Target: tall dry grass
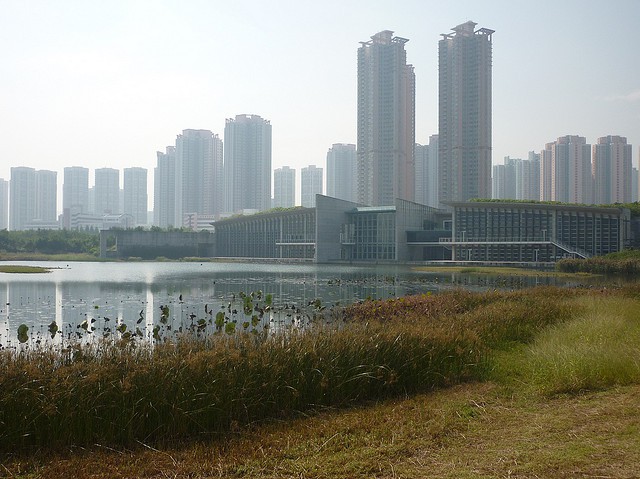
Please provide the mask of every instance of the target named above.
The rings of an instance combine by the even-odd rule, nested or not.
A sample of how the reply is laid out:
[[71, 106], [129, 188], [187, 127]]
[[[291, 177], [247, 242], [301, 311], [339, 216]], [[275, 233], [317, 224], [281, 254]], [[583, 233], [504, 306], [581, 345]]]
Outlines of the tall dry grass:
[[547, 326], [568, 320], [579, 308], [572, 307], [577, 291], [545, 288], [522, 292], [477, 294], [461, 291], [363, 303], [345, 310], [340, 327], [319, 326], [309, 330], [276, 335], [233, 334], [204, 339], [184, 338], [176, 342], [152, 347], [125, 342], [79, 346], [61, 351], [39, 349], [20, 353], [0, 352], [0, 451], [25, 447], [49, 447], [95, 444], [127, 445], [134, 442], [159, 443], [187, 437], [216, 436], [252, 423], [393, 396], [404, 395], [485, 377], [493, 350], [528, 341]]

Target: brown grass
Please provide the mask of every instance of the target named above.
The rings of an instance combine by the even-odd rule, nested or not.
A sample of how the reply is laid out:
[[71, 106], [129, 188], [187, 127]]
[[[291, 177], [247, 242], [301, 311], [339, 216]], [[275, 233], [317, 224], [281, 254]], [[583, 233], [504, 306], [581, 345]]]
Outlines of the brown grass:
[[517, 478], [637, 477], [640, 460], [640, 429], [637, 418], [640, 414], [640, 385], [602, 392], [546, 400], [539, 397], [510, 397], [498, 386], [486, 383], [460, 386], [403, 400], [390, 401], [286, 423], [277, 423], [232, 434], [222, 440], [198, 442], [159, 451], [140, 445], [133, 449], [117, 451], [98, 446], [39, 457], [35, 455], [28, 461], [10, 457], [0, 469], [7, 477], [38, 478], [124, 478], [128, 477], [167, 478], [241, 477], [262, 478], [429, 478]]

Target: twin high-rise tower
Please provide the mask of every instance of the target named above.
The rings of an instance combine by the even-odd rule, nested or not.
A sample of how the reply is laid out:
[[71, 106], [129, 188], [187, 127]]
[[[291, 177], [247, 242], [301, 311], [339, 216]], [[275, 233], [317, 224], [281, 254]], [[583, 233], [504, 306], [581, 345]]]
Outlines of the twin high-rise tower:
[[[396, 198], [415, 201], [415, 78], [413, 66], [406, 63], [405, 38], [393, 36], [393, 32], [386, 30], [373, 35], [370, 41], [362, 42], [358, 52], [357, 149], [358, 201], [368, 205], [393, 205]], [[439, 202], [464, 201], [473, 198], [491, 198], [491, 92], [492, 30], [484, 28], [476, 30], [476, 23], [470, 21], [452, 28], [453, 33], [445, 34], [439, 44], [439, 163], [438, 174]]]
[[407, 39], [393, 36], [393, 32], [386, 30], [373, 35], [370, 41], [362, 42], [358, 52], [357, 125], [357, 146], [358, 202], [369, 205], [393, 205], [397, 197], [413, 201], [414, 195], [415, 91], [415, 78], [413, 66], [407, 64], [405, 46]]
[[453, 33], [443, 34], [439, 44], [439, 188], [440, 202], [453, 201], [464, 201], [474, 198], [491, 198], [492, 103], [491, 73], [492, 57], [492, 38], [493, 30], [482, 28], [475, 31], [476, 23], [470, 21], [452, 28]]

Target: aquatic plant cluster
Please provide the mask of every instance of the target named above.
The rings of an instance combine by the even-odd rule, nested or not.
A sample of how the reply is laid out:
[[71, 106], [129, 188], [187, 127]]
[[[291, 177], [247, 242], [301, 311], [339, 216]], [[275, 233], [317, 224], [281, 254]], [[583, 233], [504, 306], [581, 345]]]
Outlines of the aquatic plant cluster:
[[[39, 348], [0, 352], [0, 451], [20, 448], [99, 444], [121, 446], [139, 442], [159, 444], [178, 439], [222, 435], [256, 422], [291, 417], [327, 408], [342, 407], [366, 401], [426, 391], [456, 383], [484, 378], [488, 372], [494, 352], [518, 343], [527, 342], [549, 325], [562, 323], [581, 311], [573, 302], [578, 290], [540, 288], [515, 292], [476, 293], [456, 291], [435, 295], [426, 294], [387, 301], [367, 301], [345, 308], [339, 326], [316, 322], [301, 330], [294, 327], [279, 335], [267, 330], [200, 336], [184, 334], [175, 341], [148, 343], [128, 340], [79, 343], [61, 350]], [[241, 303], [249, 309], [249, 300]], [[309, 306], [320, 309], [321, 303]]]
[[160, 342], [177, 340], [184, 335], [194, 338], [202, 338], [210, 335], [231, 334], [241, 331], [255, 334], [273, 327], [277, 331], [293, 327], [303, 327], [306, 323], [317, 320], [320, 316], [324, 321], [332, 316], [333, 308], [326, 309], [321, 300], [316, 298], [299, 305], [288, 303], [278, 306], [273, 304], [273, 295], [259, 290], [248, 293], [242, 292], [232, 294], [217, 307], [207, 302], [200, 308], [186, 304], [182, 294], [159, 305], [156, 318], [148, 322], [146, 304], [139, 305], [143, 308], [136, 312], [137, 318], [113, 317], [98, 304], [88, 305], [81, 300], [80, 305], [92, 308], [75, 322], [59, 323], [55, 320], [48, 324], [19, 324], [14, 332], [18, 345], [11, 338], [9, 330], [4, 338], [0, 332], [0, 350], [24, 350], [30, 348], [38, 349], [53, 346], [65, 348], [75, 347], [77, 343], [87, 344], [101, 340], [105, 341]]

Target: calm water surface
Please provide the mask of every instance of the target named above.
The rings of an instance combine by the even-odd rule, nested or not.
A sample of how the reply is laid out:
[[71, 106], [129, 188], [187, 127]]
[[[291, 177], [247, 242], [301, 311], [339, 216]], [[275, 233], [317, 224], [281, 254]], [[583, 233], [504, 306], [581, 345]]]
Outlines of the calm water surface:
[[[94, 328], [94, 335], [107, 331], [113, 332], [118, 325], [125, 324], [129, 330], [151, 338], [155, 326], [174, 325], [173, 330], [186, 328], [199, 318], [206, 317], [205, 311], [236, 310], [240, 294], [261, 291], [264, 297], [269, 293], [273, 298], [273, 304], [288, 311], [304, 307], [319, 298], [325, 311], [360, 300], [389, 298], [461, 287], [474, 290], [519, 288], [541, 284], [574, 285], [575, 281], [551, 277], [522, 277], [434, 272], [418, 272], [406, 266], [360, 266], [338, 265], [221, 263], [154, 263], [10, 262], [16, 264], [52, 267], [50, 274], [0, 274], [0, 347], [7, 347], [16, 342], [17, 327], [27, 324], [31, 339], [48, 339], [48, 327], [54, 322], [60, 332], [58, 336], [70, 339]], [[169, 306], [169, 321], [162, 317], [162, 306]], [[275, 321], [272, 314], [267, 320]]]

